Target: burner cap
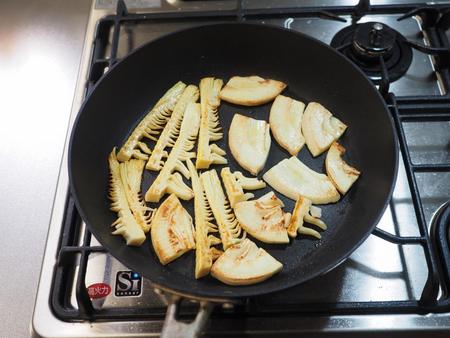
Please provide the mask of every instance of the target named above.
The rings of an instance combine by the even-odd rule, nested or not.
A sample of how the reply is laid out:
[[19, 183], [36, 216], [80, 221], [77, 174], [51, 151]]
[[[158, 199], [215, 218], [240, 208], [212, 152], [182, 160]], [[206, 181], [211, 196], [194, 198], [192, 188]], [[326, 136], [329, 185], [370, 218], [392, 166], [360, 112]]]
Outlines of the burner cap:
[[358, 25], [353, 36], [352, 45], [355, 51], [362, 56], [371, 57], [378, 57], [379, 55], [388, 56], [392, 50], [394, 46], [396, 38], [396, 32], [387, 26], [377, 22], [370, 22]]

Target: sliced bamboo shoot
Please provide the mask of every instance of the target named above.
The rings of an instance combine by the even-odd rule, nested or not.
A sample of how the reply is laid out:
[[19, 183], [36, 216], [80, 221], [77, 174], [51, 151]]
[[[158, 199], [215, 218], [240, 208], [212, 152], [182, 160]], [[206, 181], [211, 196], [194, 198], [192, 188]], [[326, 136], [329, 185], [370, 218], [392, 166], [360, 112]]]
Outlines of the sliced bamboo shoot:
[[188, 168], [190, 172], [194, 194], [195, 229], [196, 251], [195, 278], [201, 278], [208, 274], [211, 268], [213, 261], [220, 255], [220, 251], [212, 246], [221, 243], [221, 239], [209, 234], [218, 232], [217, 226], [211, 222], [214, 220], [212, 212], [205, 195], [203, 186], [200, 180], [196, 169], [192, 162], [188, 159], [187, 162]]
[[152, 221], [151, 233], [152, 245], [161, 263], [165, 265], [179, 257], [188, 251], [195, 248], [194, 230], [191, 217], [181, 204], [175, 194], [171, 194], [159, 207], [156, 211]]
[[284, 205], [281, 200], [277, 198], [273, 192], [270, 192], [256, 200], [248, 201], [237, 203], [234, 210], [237, 219], [239, 223], [246, 232], [255, 238], [263, 242], [278, 244], [289, 243], [289, 238], [286, 230], [291, 214], [283, 212], [282, 208]]
[[145, 137], [156, 141], [156, 137], [164, 127], [171, 116], [173, 110], [177, 102], [184, 90], [186, 86], [183, 82], [178, 82], [163, 95], [163, 96], [141, 121], [128, 138], [117, 155], [118, 160], [122, 162], [126, 161], [133, 157], [144, 160], [148, 160], [148, 155], [152, 153], [145, 143], [141, 142], [141, 139]]
[[251, 76], [245, 77], [233, 76], [220, 93], [220, 98], [225, 101], [246, 106], [254, 106], [266, 103], [272, 100], [286, 88], [286, 84], [280, 81], [269, 79], [265, 79], [258, 76]]
[[228, 202], [222, 189], [218, 175], [215, 169], [214, 169], [201, 173], [200, 178], [204, 188], [206, 197], [217, 223], [224, 250], [241, 241], [242, 230]]
[[207, 78], [203, 78], [200, 83], [201, 119], [198, 141], [196, 165], [196, 169], [208, 169], [211, 164], [226, 164], [225, 151], [220, 148], [215, 144], [210, 144], [210, 141], [215, 141], [220, 140], [223, 136], [222, 130], [219, 124], [218, 108], [220, 104], [219, 92], [223, 84], [223, 80], [209, 77]]
[[120, 170], [120, 165], [116, 156], [116, 149], [114, 148], [108, 158], [110, 170], [110, 182], [109, 197], [111, 201], [111, 210], [118, 214], [118, 218], [111, 226], [115, 226], [115, 231], [113, 231], [112, 235], [121, 235], [125, 240], [127, 245], [136, 246], [140, 246], [145, 241], [146, 237], [141, 227], [133, 216], [128, 203], [124, 186], [121, 179]]
[[305, 107], [304, 103], [282, 95], [278, 95], [275, 100], [271, 108], [269, 122], [272, 133], [277, 142], [293, 156], [296, 156], [305, 144], [305, 140], [301, 130], [303, 112]]
[[191, 200], [194, 196], [193, 191], [184, 183], [180, 174], [174, 171], [181, 172], [188, 180], [190, 177], [189, 171], [182, 162], [195, 157], [195, 152], [192, 152], [198, 132], [200, 121], [200, 104], [190, 103], [186, 109], [178, 138], [170, 153], [164, 166], [146, 193], [144, 198], [148, 202], [158, 202], [165, 193], [174, 193], [180, 198], [184, 200]]
[[199, 94], [198, 88], [193, 85], [189, 85], [185, 89], [177, 103], [174, 109], [171, 117], [164, 128], [154, 148], [146, 165], [146, 169], [160, 171], [164, 164], [163, 157], [167, 157], [168, 153], [165, 150], [166, 147], [173, 147], [179, 134], [184, 114], [189, 103], [193, 103], [197, 101]]
[[333, 116], [327, 109], [318, 103], [312, 102], [308, 104], [305, 110], [302, 121], [302, 131], [308, 148], [313, 156], [316, 157], [328, 149], [334, 141], [338, 139], [346, 130], [347, 126], [338, 119]]
[[143, 199], [140, 191], [141, 187], [141, 180], [143, 171], [145, 164], [144, 160], [132, 159], [128, 161], [120, 163], [120, 173], [121, 179], [125, 192], [128, 204], [137, 222], [141, 227], [145, 234], [150, 230], [151, 223], [152, 209], [147, 207]]
[[261, 282], [269, 278], [280, 271], [283, 265], [263, 249], [256, 246], [256, 244], [248, 239], [244, 239], [241, 243], [233, 245], [224, 252], [216, 261], [213, 265], [211, 271], [212, 276], [226, 284], [231, 285], [248, 285]]
[[297, 233], [304, 235], [309, 235], [321, 239], [321, 234], [317, 231], [313, 229], [308, 228], [303, 225], [305, 221], [309, 223], [313, 224], [324, 230], [328, 229], [327, 228], [326, 224], [318, 217], [313, 216], [311, 210], [313, 208], [311, 200], [301, 196], [297, 199], [288, 228], [288, 232], [289, 236], [295, 238], [297, 235]]
[[245, 177], [242, 173], [238, 171], [234, 172], [234, 173], [230, 171], [230, 168], [226, 167], [221, 170], [221, 177], [224, 184], [227, 195], [230, 202], [231, 207], [234, 208], [237, 203], [249, 200], [255, 196], [251, 193], [244, 193], [244, 189], [249, 190], [253, 190], [260, 189], [266, 187], [265, 182], [256, 178]]
[[324, 204], [337, 202], [341, 197], [331, 181], [326, 175], [318, 173], [309, 168], [301, 162], [298, 158], [293, 156], [289, 159], [284, 159], [270, 169], [263, 175], [263, 179], [272, 187], [279, 192], [291, 199], [297, 200], [300, 195], [309, 198], [314, 204]]
[[335, 141], [331, 146], [327, 154], [325, 163], [327, 175], [329, 176], [334, 184], [341, 194], [346, 194], [347, 192], [359, 177], [361, 173], [355, 168], [347, 164], [342, 158], [345, 152], [345, 148]]
[[256, 175], [261, 171], [265, 164], [269, 153], [271, 143], [270, 132], [270, 126], [265, 120], [258, 120], [238, 114], [235, 114], [231, 123], [229, 131], [229, 145], [231, 152], [236, 160], [244, 169], [248, 170], [251, 174]]

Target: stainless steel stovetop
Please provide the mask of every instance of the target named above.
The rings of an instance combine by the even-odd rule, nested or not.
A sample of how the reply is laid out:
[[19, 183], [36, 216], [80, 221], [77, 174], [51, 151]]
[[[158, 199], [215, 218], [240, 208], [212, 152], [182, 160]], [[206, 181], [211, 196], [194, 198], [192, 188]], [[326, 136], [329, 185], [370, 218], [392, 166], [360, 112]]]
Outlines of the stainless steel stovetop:
[[[372, 235], [364, 243], [346, 262], [327, 274], [288, 291], [258, 298], [252, 305], [258, 307], [259, 316], [249, 316], [238, 322], [231, 320], [234, 310], [230, 303], [223, 306], [222, 316], [214, 316], [208, 332], [218, 333], [278, 336], [279, 332], [295, 335], [300, 333], [317, 334], [345, 333], [349, 335], [364, 332], [401, 331], [408, 335], [413, 331], [425, 332], [450, 330], [450, 313], [421, 315], [415, 314], [368, 314], [338, 315], [334, 314], [308, 315], [276, 315], [276, 306], [294, 307], [300, 300], [302, 304], [323, 304], [341, 302], [370, 302], [416, 300], [420, 298], [428, 272], [422, 247], [413, 245], [396, 245]], [[65, 155], [62, 162], [32, 324], [33, 335], [44, 337], [123, 337], [156, 336], [161, 332], [165, 303], [148, 281], [133, 273], [108, 254], [101, 251], [89, 254], [85, 281], [90, 290], [95, 309], [143, 309], [139, 316], [122, 320], [105, 319], [100, 321], [76, 320], [60, 317], [52, 304], [51, 297], [54, 269], [57, 260], [61, 231], [67, 209], [68, 184], [66, 143]], [[416, 164], [450, 163], [450, 121], [415, 122], [402, 122], [412, 162]], [[396, 185], [391, 203], [378, 225], [380, 229], [402, 236], [419, 236], [417, 219], [405, 168], [401, 159]], [[439, 96], [446, 94], [440, 75], [435, 70], [433, 57], [414, 50], [412, 64], [404, 76], [391, 84], [390, 89], [397, 97], [420, 95]], [[175, 20], [124, 24], [120, 31], [117, 58], [124, 57], [130, 50], [163, 34], [196, 24], [197, 20], [179, 21]], [[88, 80], [95, 30], [100, 19], [115, 12], [115, 0], [98, 0], [93, 3], [87, 30], [84, 49], [71, 116], [71, 126], [82, 102]], [[450, 171], [416, 173], [416, 177], [427, 224], [439, 207], [450, 199]], [[291, 17], [287, 15], [282, 17], [246, 20], [278, 25], [300, 31], [328, 43], [339, 30], [350, 24], [350, 16], [345, 16], [347, 23], [315, 17]], [[131, 13], [195, 11], [214, 9], [233, 10], [236, 5], [235, 1], [214, 1], [143, 0], [126, 2]], [[412, 41], [427, 45], [430, 41], [421, 32], [421, 20], [418, 16], [397, 22], [398, 14], [365, 15], [360, 22], [376, 21], [384, 23], [395, 29]], [[242, 2], [245, 8], [257, 9], [266, 7], [319, 6], [354, 5], [355, 1], [247, 1]], [[69, 307], [78, 308], [74, 282], [68, 282], [66, 303]], [[76, 230], [78, 245], [83, 245], [85, 229], [82, 223]], [[93, 238], [88, 245], [97, 246], [98, 242]], [[191, 307], [188, 303], [184, 311], [189, 312]], [[412, 1], [396, 1], [404, 4]], [[74, 265], [77, 272], [78, 261]], [[110, 291], [104, 284], [110, 285]]]

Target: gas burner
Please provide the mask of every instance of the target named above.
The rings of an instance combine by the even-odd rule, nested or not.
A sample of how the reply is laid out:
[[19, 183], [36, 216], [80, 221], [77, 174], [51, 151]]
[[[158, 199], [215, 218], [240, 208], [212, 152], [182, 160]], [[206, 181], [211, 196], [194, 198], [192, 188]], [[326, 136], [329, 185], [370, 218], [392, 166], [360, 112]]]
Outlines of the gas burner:
[[339, 50], [362, 69], [371, 80], [378, 84], [383, 79], [383, 64], [385, 66], [389, 82], [393, 82], [406, 73], [412, 61], [412, 49], [408, 44], [406, 38], [396, 31], [383, 23], [375, 22], [364, 23], [348, 26], [338, 32], [333, 38], [331, 42], [331, 46]]

